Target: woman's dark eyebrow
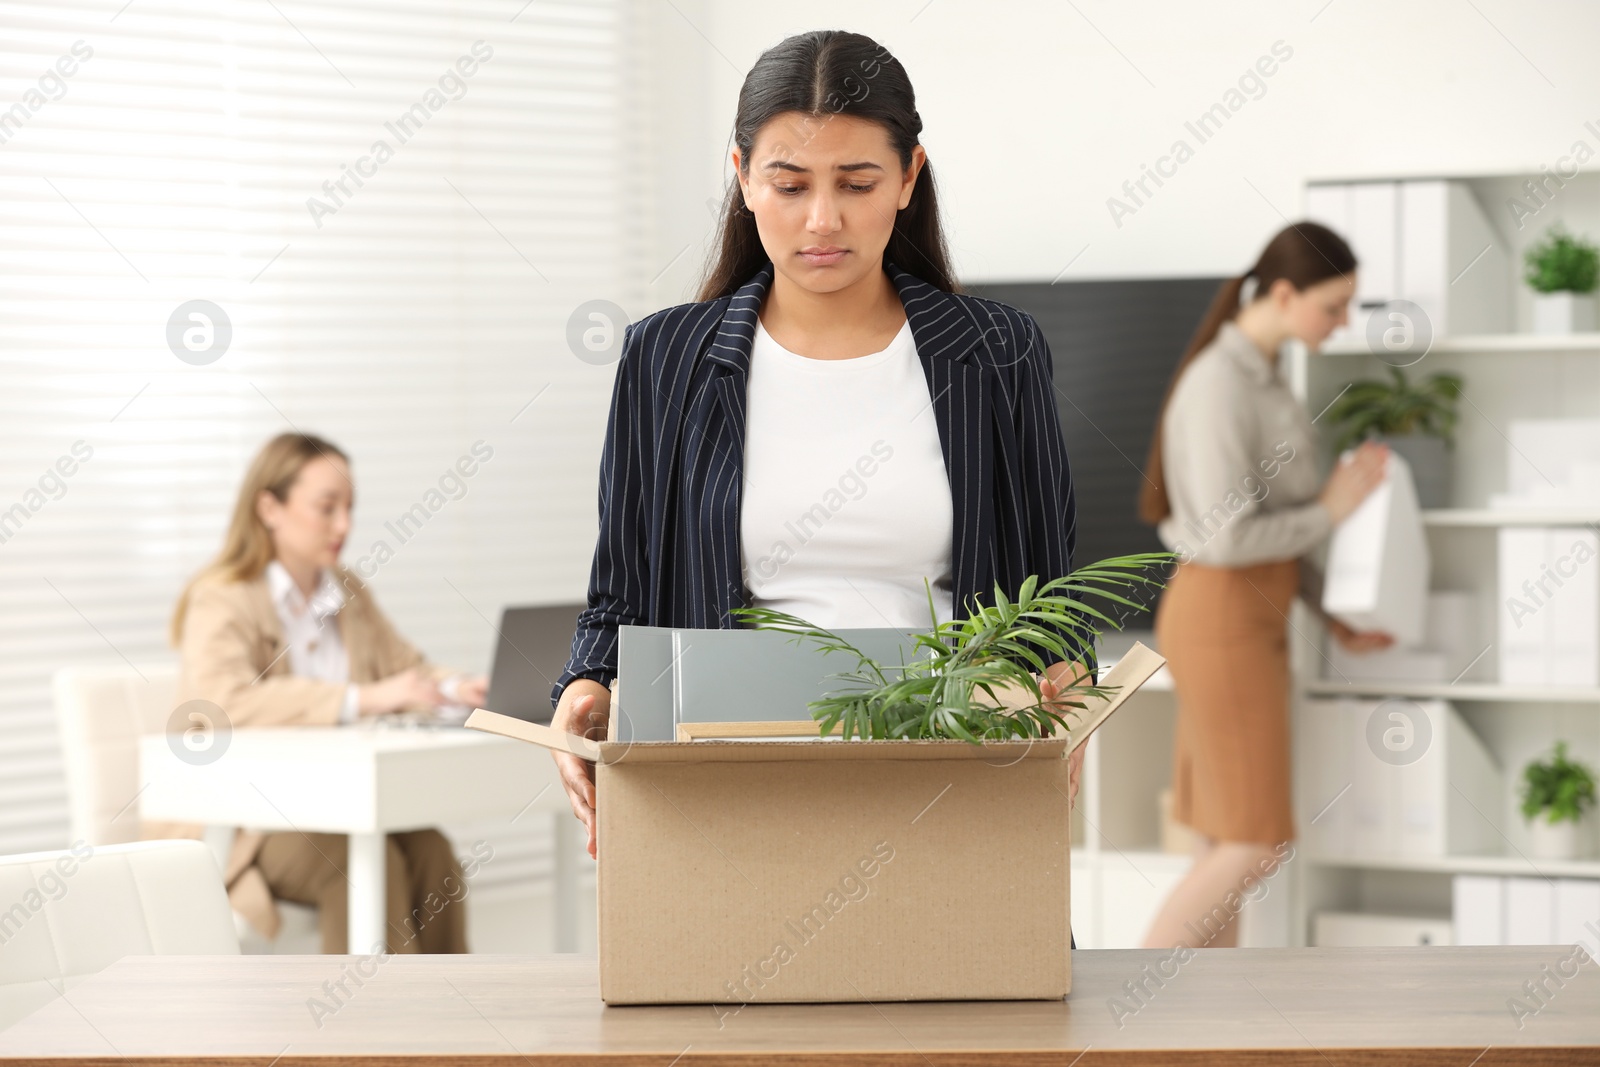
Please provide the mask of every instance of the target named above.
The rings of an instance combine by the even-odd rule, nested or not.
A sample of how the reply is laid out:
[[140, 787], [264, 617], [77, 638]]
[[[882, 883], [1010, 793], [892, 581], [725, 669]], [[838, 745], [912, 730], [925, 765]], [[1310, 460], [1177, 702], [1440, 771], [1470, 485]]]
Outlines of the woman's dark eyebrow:
[[[799, 173], [811, 173], [808, 169], [783, 160], [775, 159], [765, 164], [762, 169], [767, 171], [778, 169]], [[881, 165], [871, 162], [858, 162], [847, 164], [840, 164], [835, 169], [839, 171], [851, 172], [871, 169], [884, 170]]]

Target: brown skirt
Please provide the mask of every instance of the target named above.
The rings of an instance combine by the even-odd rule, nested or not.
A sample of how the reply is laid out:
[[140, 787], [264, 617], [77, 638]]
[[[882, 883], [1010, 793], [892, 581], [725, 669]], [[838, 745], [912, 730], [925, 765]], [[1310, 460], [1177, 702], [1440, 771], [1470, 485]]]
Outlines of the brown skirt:
[[1163, 593], [1155, 618], [1156, 640], [1173, 679], [1178, 702], [1173, 779], [1173, 818], [1205, 836], [1221, 841], [1275, 844], [1295, 838], [1290, 786], [1288, 614], [1298, 586], [1298, 561], [1288, 560], [1235, 568], [1182, 565]]

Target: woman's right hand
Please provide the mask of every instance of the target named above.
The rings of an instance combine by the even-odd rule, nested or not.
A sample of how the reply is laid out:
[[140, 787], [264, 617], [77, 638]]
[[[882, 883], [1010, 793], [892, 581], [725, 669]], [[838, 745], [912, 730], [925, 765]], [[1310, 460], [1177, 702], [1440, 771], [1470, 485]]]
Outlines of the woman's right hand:
[[1383, 482], [1389, 451], [1388, 446], [1367, 440], [1359, 446], [1349, 460], [1337, 462], [1318, 499], [1330, 515], [1335, 526], [1346, 518]]
[[[609, 718], [610, 689], [593, 679], [577, 678], [569, 682], [562, 692], [551, 722], [552, 728], [596, 740], [604, 738]], [[597, 858], [594, 766], [591, 762], [567, 753], [552, 751], [559, 774], [576, 817], [584, 823], [587, 833], [587, 850], [591, 858]]]
[[1361, 654], [1378, 651], [1392, 647], [1396, 641], [1392, 635], [1382, 631], [1357, 631], [1335, 618], [1329, 617], [1327, 621], [1329, 630], [1341, 647], [1350, 652]]
[[396, 713], [408, 707], [419, 706], [434, 708], [445, 702], [434, 679], [426, 672], [417, 668], [408, 668], [378, 682], [359, 685], [358, 708], [360, 716], [372, 716]]

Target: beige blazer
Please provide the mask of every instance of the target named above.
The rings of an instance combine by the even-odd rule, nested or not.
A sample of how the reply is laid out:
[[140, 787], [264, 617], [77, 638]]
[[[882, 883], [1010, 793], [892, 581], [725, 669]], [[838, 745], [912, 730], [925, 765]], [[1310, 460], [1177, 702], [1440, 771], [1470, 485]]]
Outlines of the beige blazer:
[[[264, 575], [250, 581], [202, 580], [192, 591], [180, 645], [181, 663], [177, 703], [203, 698], [221, 707], [231, 728], [279, 725], [336, 725], [346, 685], [292, 675], [280, 625]], [[370, 590], [349, 569], [339, 567], [335, 571], [347, 601], [335, 618], [349, 658], [350, 684], [373, 683], [409, 667], [422, 667], [440, 679], [450, 671], [428, 664], [423, 654], [402, 637], [378, 607]], [[281, 918], [264, 877], [255, 862], [266, 834], [246, 829], [235, 834], [224, 876], [231, 905], [268, 939], [277, 935]], [[140, 829], [144, 838], [200, 837], [203, 829], [197, 825], [145, 822]]]

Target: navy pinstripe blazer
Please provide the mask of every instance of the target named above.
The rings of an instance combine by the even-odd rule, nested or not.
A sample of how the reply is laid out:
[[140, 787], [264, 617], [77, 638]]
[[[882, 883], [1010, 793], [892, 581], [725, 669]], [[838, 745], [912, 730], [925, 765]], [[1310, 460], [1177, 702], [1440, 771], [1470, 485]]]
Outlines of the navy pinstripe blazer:
[[[584, 609], [579, 614], [568, 663], [550, 692], [553, 707], [570, 679], [584, 676], [608, 684], [616, 675], [619, 624], [727, 628], [743, 624], [727, 612], [749, 603], [742, 579], [739, 521], [744, 449], [746, 385], [757, 315], [775, 272], [770, 262], [731, 296], [662, 309], [626, 327], [600, 463], [599, 530]], [[1030, 573], [1046, 581], [1070, 572], [1075, 541], [1075, 498], [1053, 390], [1052, 360], [1046, 341], [1031, 315], [997, 301], [944, 292], [886, 260], [885, 267], [901, 297], [928, 385], [952, 495], [952, 587], [956, 620], [970, 616], [969, 598], [990, 605], [996, 581], [1011, 596]]]

